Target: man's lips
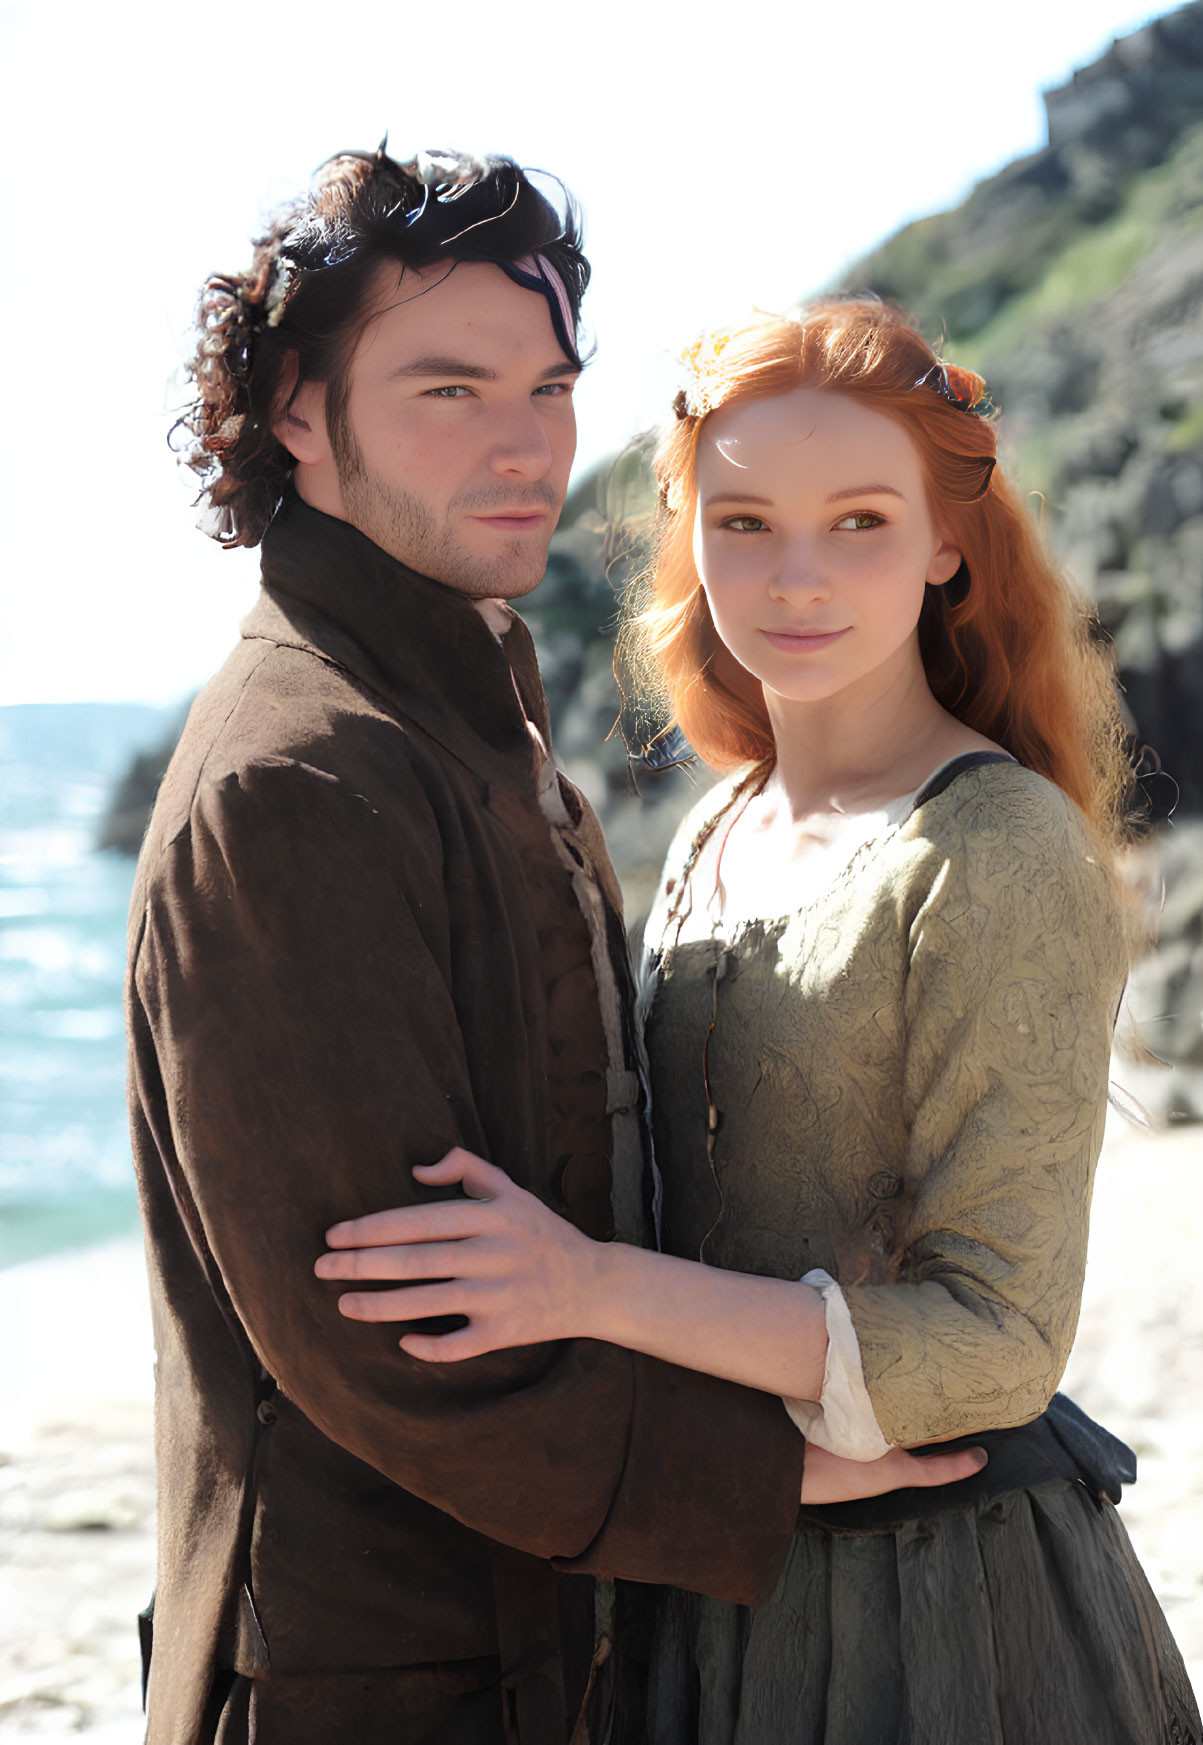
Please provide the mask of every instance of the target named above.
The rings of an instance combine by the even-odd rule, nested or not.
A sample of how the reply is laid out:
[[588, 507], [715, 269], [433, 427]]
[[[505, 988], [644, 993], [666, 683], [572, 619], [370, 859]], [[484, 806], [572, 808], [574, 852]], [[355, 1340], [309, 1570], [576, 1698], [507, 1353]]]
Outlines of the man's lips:
[[471, 517], [481, 524], [505, 532], [517, 532], [541, 528], [548, 518], [550, 512], [542, 507], [529, 510], [502, 512]]
[[765, 630], [761, 632], [773, 647], [788, 652], [812, 650], [827, 647], [846, 634], [849, 626], [832, 630], [808, 630], [804, 629], [778, 630]]

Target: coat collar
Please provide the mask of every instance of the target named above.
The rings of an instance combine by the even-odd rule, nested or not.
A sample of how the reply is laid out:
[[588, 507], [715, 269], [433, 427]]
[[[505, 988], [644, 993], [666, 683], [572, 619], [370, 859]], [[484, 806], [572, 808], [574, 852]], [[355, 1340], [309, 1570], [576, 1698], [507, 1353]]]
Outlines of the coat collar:
[[322, 514], [289, 492], [261, 544], [263, 593], [242, 627], [242, 636], [301, 648], [340, 664], [487, 781], [532, 782], [532, 749], [526, 716], [547, 733], [546, 705], [530, 634], [515, 613], [512, 627], [500, 645], [469, 598], [404, 566], [347, 522]]

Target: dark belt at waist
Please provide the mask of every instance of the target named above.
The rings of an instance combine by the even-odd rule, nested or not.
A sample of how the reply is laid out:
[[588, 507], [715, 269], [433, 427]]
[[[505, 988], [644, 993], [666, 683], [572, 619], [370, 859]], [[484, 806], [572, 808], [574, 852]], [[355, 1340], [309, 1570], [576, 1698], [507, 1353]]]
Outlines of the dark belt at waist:
[[1005, 1491], [1027, 1488], [1060, 1478], [1080, 1481], [1096, 1496], [1120, 1502], [1123, 1484], [1136, 1482], [1136, 1458], [1134, 1452], [1075, 1405], [1067, 1396], [1057, 1393], [1043, 1415], [1023, 1426], [962, 1437], [918, 1451], [925, 1455], [978, 1446], [985, 1448], [990, 1458], [981, 1472], [949, 1486], [904, 1489], [836, 1505], [802, 1506], [798, 1524], [816, 1526], [831, 1532], [864, 1533], [884, 1532], [947, 1509], [965, 1506]]

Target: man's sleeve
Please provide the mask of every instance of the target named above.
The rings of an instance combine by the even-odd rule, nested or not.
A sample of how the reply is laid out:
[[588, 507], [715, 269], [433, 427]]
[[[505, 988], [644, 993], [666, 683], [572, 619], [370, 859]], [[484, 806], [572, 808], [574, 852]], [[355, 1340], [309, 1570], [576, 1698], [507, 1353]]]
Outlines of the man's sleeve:
[[223, 1286], [261, 1364], [322, 1432], [405, 1488], [492, 1538], [586, 1572], [668, 1583], [752, 1604], [768, 1598], [779, 1573], [798, 1508], [803, 1444], [777, 1399], [597, 1342], [576, 1340], [512, 1350], [458, 1364], [426, 1365], [399, 1351], [396, 1328], [352, 1323], [337, 1312], [340, 1284], [316, 1280], [312, 1267], [331, 1222], [424, 1197], [410, 1171], [458, 1144], [484, 1149], [447, 968], [448, 927], [437, 830], [420, 820], [402, 849], [363, 796], [324, 772], [281, 760], [206, 783], [153, 874], [135, 962], [135, 1069], [157, 1077], [172, 1136], [160, 1148], [178, 1197], [190, 1200]]

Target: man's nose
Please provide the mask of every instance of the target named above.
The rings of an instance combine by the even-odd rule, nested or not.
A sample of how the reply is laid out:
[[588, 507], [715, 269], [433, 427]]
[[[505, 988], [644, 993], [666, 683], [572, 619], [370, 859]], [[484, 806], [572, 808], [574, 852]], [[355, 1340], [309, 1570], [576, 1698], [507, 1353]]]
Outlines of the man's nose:
[[553, 453], [547, 432], [534, 407], [528, 402], [519, 407], [508, 408], [499, 415], [491, 452], [491, 467], [500, 475], [539, 479], [547, 473], [552, 463]]

